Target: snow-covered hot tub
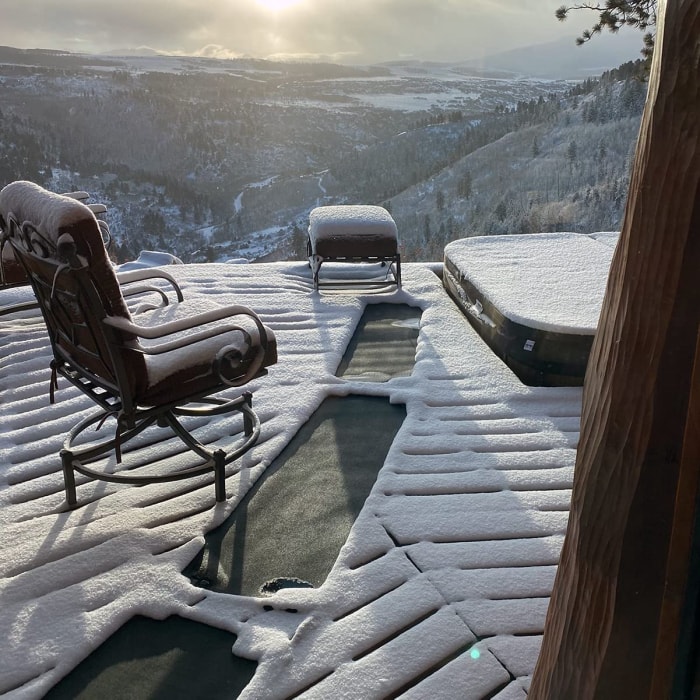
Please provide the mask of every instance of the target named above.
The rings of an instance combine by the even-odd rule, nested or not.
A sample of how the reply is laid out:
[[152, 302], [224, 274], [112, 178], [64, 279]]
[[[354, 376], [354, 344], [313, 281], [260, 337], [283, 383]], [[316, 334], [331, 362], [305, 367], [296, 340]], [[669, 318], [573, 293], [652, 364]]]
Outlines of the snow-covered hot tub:
[[472, 237], [451, 242], [445, 247], [443, 277], [444, 286], [485, 341], [526, 384], [549, 386], [582, 384], [593, 339], [596, 330], [611, 261], [618, 236], [615, 232], [587, 234], [561, 232], [534, 234]]

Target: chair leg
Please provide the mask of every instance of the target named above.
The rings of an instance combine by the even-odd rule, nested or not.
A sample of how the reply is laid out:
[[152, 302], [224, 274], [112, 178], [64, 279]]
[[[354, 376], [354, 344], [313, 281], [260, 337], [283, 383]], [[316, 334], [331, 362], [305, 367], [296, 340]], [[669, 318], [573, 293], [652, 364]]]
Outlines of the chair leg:
[[121, 464], [122, 458], [122, 452], [121, 447], [122, 441], [123, 423], [122, 416], [117, 417], [117, 424], [115, 436], [115, 443], [114, 447], [115, 453], [115, 457], [117, 464]]
[[67, 450], [61, 450], [60, 456], [61, 456], [62, 465], [64, 480], [66, 499], [69, 508], [74, 508], [77, 504], [77, 499], [75, 479], [75, 475], [73, 467], [73, 453]]
[[[249, 436], [253, 433], [254, 425], [252, 417], [247, 411], [243, 411], [244, 423], [244, 431], [246, 436]], [[252, 392], [244, 392], [243, 397], [244, 401], [249, 408], [252, 408]]]
[[213, 453], [214, 463], [215, 497], [217, 502], [222, 502], [226, 500], [225, 479], [225, 451], [218, 449]]

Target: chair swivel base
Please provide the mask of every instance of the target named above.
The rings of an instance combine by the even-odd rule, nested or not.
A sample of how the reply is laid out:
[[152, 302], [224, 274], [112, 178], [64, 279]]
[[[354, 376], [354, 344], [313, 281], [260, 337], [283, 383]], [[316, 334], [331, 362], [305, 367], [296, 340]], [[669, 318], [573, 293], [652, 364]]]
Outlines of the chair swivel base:
[[[137, 412], [133, 427], [123, 427], [119, 422], [115, 436], [81, 447], [72, 445], [83, 432], [94, 425], [98, 426], [113, 413], [103, 410], [92, 414], [75, 426], [69, 433], [60, 452], [64, 479], [66, 501], [69, 508], [78, 506], [77, 499], [75, 473], [94, 479], [111, 483], [141, 485], [178, 481], [210, 472], [214, 473], [215, 496], [218, 503], [226, 500], [225, 483], [225, 466], [237, 459], [254, 446], [260, 436], [260, 420], [252, 408], [252, 395], [248, 391], [237, 399], [229, 400], [211, 398], [201, 399], [202, 403], [211, 404], [206, 407], [191, 408], [171, 407], [168, 411], [147, 409]], [[199, 465], [164, 474], [150, 475], [106, 473], [87, 466], [98, 458], [114, 451], [117, 463], [121, 462], [121, 448], [133, 438], [154, 424], [169, 428], [192, 451], [205, 460]], [[237, 410], [243, 417], [243, 436], [232, 450], [209, 449], [197, 440], [178, 420], [178, 416], [210, 416], [219, 415]]]

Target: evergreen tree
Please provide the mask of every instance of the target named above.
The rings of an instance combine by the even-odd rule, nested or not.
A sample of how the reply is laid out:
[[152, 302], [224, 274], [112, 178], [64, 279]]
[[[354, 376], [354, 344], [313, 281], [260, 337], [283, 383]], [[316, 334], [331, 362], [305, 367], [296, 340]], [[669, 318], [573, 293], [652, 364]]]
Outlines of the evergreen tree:
[[507, 215], [507, 209], [506, 202], [502, 199], [501, 199], [494, 210], [494, 214], [496, 218], [499, 222], [503, 222]]
[[438, 190], [437, 192], [436, 199], [436, 203], [438, 211], [442, 211], [444, 207], [445, 201], [445, 199], [444, 194], [442, 190]]
[[583, 31], [581, 35], [575, 42], [580, 45], [590, 40], [596, 34], [600, 34], [604, 28], [615, 34], [622, 26], [629, 26], [637, 28], [643, 31], [648, 30], [643, 38], [644, 46], [641, 53], [649, 59], [653, 51], [654, 41], [653, 29], [656, 24], [657, 0], [606, 0], [602, 3], [578, 3], [570, 6], [562, 5], [556, 10], [555, 15], [558, 20], [563, 21], [567, 18], [570, 11], [583, 9], [592, 10], [598, 13], [598, 21], [589, 29]]
[[459, 195], [467, 200], [471, 196], [472, 192], [472, 177], [470, 171], [465, 171], [465, 172], [458, 182], [457, 189]]
[[431, 225], [430, 216], [427, 214], [425, 214], [424, 219], [424, 227], [423, 240], [424, 246], [430, 240], [431, 236]]
[[303, 259], [307, 257], [307, 235], [303, 229], [296, 223], [293, 225], [292, 240], [293, 256], [296, 258], [301, 258]]

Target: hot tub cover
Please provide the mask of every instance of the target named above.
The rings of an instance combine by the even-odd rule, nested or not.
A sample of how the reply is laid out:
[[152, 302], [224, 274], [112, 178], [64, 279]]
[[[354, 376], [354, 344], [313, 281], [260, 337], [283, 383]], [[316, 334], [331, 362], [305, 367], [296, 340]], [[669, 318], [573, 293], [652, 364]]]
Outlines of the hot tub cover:
[[581, 384], [583, 378], [604, 295], [616, 237], [614, 231], [587, 235], [560, 231], [556, 233], [475, 237], [454, 241], [445, 247], [444, 285], [482, 336], [497, 354], [528, 384]]

